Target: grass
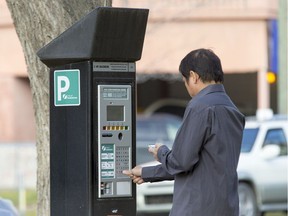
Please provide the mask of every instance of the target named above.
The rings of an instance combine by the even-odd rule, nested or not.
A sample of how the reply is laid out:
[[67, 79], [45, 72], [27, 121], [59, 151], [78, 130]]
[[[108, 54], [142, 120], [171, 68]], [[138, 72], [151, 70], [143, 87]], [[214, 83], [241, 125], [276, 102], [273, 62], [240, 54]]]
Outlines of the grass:
[[266, 213], [265, 216], [287, 216], [287, 213], [279, 212], [275, 212], [271, 213]]
[[[37, 198], [37, 194], [35, 189], [26, 189], [26, 211], [21, 213], [20, 215], [31, 216], [36, 216]], [[3, 198], [11, 200], [16, 208], [17, 208], [19, 212], [19, 191], [16, 189], [1, 189], [0, 192], [0, 197]]]
[[[37, 194], [35, 189], [27, 189], [26, 192], [26, 211], [20, 214], [20, 215], [31, 216], [36, 216], [37, 198]], [[1, 189], [0, 192], [0, 197], [11, 200], [16, 208], [17, 208], [19, 212], [19, 191], [16, 189]], [[269, 213], [266, 213], [265, 216], [287, 216], [287, 214], [282, 212], [273, 212]]]

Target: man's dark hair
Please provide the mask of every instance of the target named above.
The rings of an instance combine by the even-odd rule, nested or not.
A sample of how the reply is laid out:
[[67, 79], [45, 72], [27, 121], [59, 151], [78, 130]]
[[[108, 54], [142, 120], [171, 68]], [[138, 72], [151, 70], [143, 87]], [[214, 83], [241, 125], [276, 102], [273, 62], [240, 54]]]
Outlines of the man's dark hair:
[[222, 69], [221, 62], [219, 58], [212, 50], [206, 49], [198, 49], [192, 51], [185, 56], [182, 60], [180, 64], [179, 69], [180, 73], [184, 76], [186, 80], [188, 80], [190, 76], [190, 72], [192, 71], [198, 74], [203, 83], [213, 81], [222, 83], [224, 80], [224, 75]]

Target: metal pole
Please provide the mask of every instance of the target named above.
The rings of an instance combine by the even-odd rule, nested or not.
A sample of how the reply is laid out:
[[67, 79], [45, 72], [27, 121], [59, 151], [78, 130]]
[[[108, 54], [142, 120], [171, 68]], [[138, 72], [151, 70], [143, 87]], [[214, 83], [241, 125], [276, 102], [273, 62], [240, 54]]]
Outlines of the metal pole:
[[[268, 67], [265, 67], [258, 70], [257, 78], [258, 88], [257, 94], [258, 102], [257, 109], [265, 109], [270, 108], [270, 96], [269, 91], [270, 93], [270, 87], [267, 81], [266, 75]], [[268, 65], [268, 63], [265, 63], [265, 65]]]
[[288, 104], [287, 106], [288, 101], [287, 86], [288, 78], [287, 73], [288, 75], [287, 60], [288, 62], [287, 47], [287, 24], [288, 26], [287, 13], [288, 9], [287, 8], [287, 0], [279, 0], [278, 4], [279, 6], [278, 18], [279, 34], [279, 42], [278, 46], [279, 54], [279, 58], [278, 62], [279, 66], [278, 77], [278, 113], [283, 114], [288, 114]]

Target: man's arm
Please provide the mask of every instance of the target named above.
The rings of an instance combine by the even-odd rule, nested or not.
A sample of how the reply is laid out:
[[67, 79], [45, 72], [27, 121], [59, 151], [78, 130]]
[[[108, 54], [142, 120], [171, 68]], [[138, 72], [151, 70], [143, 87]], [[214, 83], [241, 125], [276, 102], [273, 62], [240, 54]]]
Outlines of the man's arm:
[[161, 166], [162, 165], [157, 165], [155, 166], [145, 167], [137, 166], [135, 167], [131, 170], [124, 170], [123, 173], [124, 174], [128, 176], [132, 179], [134, 183], [139, 184], [141, 184], [145, 182], [154, 182], [166, 180], [174, 180], [174, 176], [172, 176], [166, 172], [165, 172]]
[[172, 150], [170, 150], [166, 145], [160, 146], [157, 150], [157, 157], [164, 171], [174, 176], [180, 173], [187, 172], [193, 170], [194, 166], [198, 163], [200, 154], [204, 144], [209, 137], [214, 135], [211, 134], [211, 127], [209, 123], [209, 111], [207, 108], [200, 110], [189, 110], [189, 112], [185, 118], [181, 127], [178, 132], [174, 142]]
[[168, 180], [174, 180], [174, 176], [169, 174], [169, 173], [165, 171], [161, 165], [160, 163], [159, 165], [147, 167], [143, 167], [142, 170], [142, 179], [146, 182], [154, 182]]

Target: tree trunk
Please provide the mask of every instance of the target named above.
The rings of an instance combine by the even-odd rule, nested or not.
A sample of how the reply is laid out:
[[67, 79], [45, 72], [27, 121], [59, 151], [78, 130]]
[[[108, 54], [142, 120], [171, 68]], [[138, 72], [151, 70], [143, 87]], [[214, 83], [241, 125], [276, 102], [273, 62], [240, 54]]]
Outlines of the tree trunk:
[[36, 54], [38, 50], [68, 28], [76, 21], [98, 6], [111, 6], [113, 0], [31, 0], [27, 1], [11, 0], [6, 0], [13, 19], [16, 30], [22, 46], [25, 57], [32, 93], [36, 121], [37, 165], [37, 192], [38, 196], [37, 215], [42, 216], [50, 215], [50, 183], [49, 160], [49, 69], [43, 64], [42, 64]]

